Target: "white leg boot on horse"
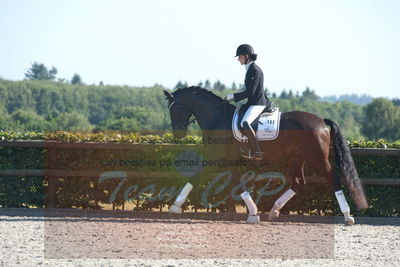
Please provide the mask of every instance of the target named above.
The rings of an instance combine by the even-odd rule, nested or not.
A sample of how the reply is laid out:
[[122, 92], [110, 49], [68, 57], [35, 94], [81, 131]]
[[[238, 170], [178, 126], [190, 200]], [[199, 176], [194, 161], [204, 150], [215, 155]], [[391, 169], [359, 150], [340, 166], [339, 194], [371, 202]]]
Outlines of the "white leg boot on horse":
[[268, 218], [270, 221], [279, 217], [280, 211], [285, 204], [297, 193], [291, 189], [288, 189], [281, 197], [276, 200], [273, 207], [270, 211], [269, 214], [269, 218]]
[[185, 201], [190, 192], [193, 188], [193, 187], [194, 186], [189, 183], [187, 183], [183, 188], [174, 203], [169, 209], [169, 212], [172, 213], [180, 214], [182, 213], [182, 209], [181, 207]]
[[350, 214], [350, 209], [348, 204], [345, 198], [344, 194], [342, 190], [340, 190], [335, 192], [335, 195], [339, 204], [342, 213], [343, 213], [345, 221], [345, 225], [351, 225], [355, 224], [355, 219]]
[[255, 224], [260, 223], [260, 219], [258, 215], [257, 214], [257, 207], [250, 195], [249, 192], [246, 191], [241, 194], [242, 199], [244, 200], [247, 207], [249, 211], [249, 215], [247, 221], [245, 222]]

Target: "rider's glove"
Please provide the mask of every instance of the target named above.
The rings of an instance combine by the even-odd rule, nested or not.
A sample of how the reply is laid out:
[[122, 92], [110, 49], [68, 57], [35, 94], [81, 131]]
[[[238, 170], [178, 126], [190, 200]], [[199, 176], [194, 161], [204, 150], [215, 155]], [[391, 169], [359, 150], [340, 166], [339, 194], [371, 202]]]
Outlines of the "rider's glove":
[[233, 101], [234, 99], [234, 94], [228, 94], [226, 97], [227, 100], [229, 101]]

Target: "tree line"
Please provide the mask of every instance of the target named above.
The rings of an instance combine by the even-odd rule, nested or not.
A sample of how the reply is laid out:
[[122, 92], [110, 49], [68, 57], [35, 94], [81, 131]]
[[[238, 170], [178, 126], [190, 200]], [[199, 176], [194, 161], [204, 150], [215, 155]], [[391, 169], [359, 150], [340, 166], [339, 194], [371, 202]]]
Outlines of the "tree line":
[[[83, 85], [84, 83], [80, 75], [75, 73], [69, 82], [67, 79], [55, 77], [58, 71], [53, 65], [49, 70], [43, 63], [34, 62], [25, 74], [25, 78], [29, 80], [55, 81], [73, 84]], [[345, 94], [338, 97], [335, 95], [326, 96], [321, 98], [315, 95], [311, 97], [322, 100], [322, 101], [333, 102], [349, 101], [356, 104], [367, 104], [372, 101], [372, 97], [365, 94], [360, 96], [355, 94]], [[232, 91], [241, 90], [245, 88], [243, 83], [237, 84], [234, 82], [229, 86], [223, 83], [219, 80], [212, 82], [208, 80], [198, 82], [197, 86], [210, 90], [217, 91], [234, 90]], [[272, 98], [289, 99], [289, 100], [300, 97], [300, 92], [296, 91], [283, 89], [280, 94], [274, 93], [269, 93], [267, 88], [265, 88], [266, 93]], [[189, 87], [190, 86], [187, 81], [182, 82], [181, 80], [175, 85], [174, 89]], [[306, 90], [301, 94], [309, 94], [310, 96], [315, 93], [307, 87]], [[102, 81], [98, 85], [104, 85]]]
[[[53, 130], [127, 130], [131, 131], [140, 130], [170, 130], [170, 117], [165, 98], [162, 91], [165, 87], [158, 85], [151, 87], [137, 87], [101, 85], [85, 85], [79, 77], [80, 82], [68, 82], [62, 79], [56, 79], [57, 69], [53, 67], [49, 70], [42, 64], [34, 63], [26, 73], [26, 81], [11, 81], [0, 79], [0, 130], [34, 131]], [[364, 105], [354, 104], [348, 101], [336, 102], [325, 102], [308, 87], [302, 93], [283, 90], [279, 95], [264, 91], [281, 111], [301, 110], [313, 113], [323, 118], [329, 118], [337, 122], [344, 132], [347, 138], [356, 139], [362, 138], [375, 139], [384, 138], [390, 140], [400, 140], [400, 99], [391, 100], [383, 98], [377, 98]], [[219, 81], [212, 83], [208, 80], [196, 84], [209, 90], [224, 98], [227, 94], [243, 89], [243, 85], [236, 85], [229, 88]], [[176, 88], [180, 88], [190, 86], [185, 82], [178, 82]]]
[[[170, 130], [170, 118], [166, 100], [162, 92], [165, 88], [161, 86], [145, 87], [86, 85], [69, 84], [61, 82], [41, 81], [16, 81], [0, 80], [0, 129], [24, 131], [33, 130], [39, 131], [47, 130]], [[313, 91], [307, 88], [300, 94], [291, 99], [276, 97], [270, 98], [281, 111], [301, 110], [313, 113], [324, 118], [330, 118], [339, 124], [348, 138], [359, 138], [363, 137], [376, 139], [383, 138], [390, 140], [400, 139], [400, 106], [398, 102], [383, 98], [378, 98], [366, 105], [353, 104], [347, 101], [332, 103], [320, 101]], [[233, 92], [232, 90], [212, 91], [223, 98], [227, 94]]]

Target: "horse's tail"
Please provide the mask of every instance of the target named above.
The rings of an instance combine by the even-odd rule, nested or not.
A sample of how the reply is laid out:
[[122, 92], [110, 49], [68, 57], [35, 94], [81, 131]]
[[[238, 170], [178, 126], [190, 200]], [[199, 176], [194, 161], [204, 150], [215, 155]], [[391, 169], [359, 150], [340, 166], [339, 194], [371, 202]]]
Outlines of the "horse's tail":
[[329, 119], [324, 119], [324, 121], [331, 129], [331, 136], [333, 140], [333, 144], [335, 156], [335, 160], [338, 168], [341, 175], [344, 179], [348, 189], [353, 199], [356, 204], [358, 209], [368, 208], [368, 204], [365, 196], [363, 188], [361, 183], [351, 155], [350, 150], [345, 139], [342, 134], [341, 131], [336, 123]]

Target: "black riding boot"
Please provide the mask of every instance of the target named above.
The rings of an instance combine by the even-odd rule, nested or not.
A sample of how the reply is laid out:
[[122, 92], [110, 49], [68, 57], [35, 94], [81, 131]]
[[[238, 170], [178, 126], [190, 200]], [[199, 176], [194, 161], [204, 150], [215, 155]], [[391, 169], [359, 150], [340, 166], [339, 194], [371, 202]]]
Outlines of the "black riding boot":
[[264, 153], [262, 152], [257, 139], [254, 131], [250, 125], [246, 122], [244, 122], [243, 125], [243, 132], [244, 134], [248, 139], [250, 150], [248, 154], [248, 156], [245, 152], [242, 156], [248, 158], [258, 160], [262, 160]]

